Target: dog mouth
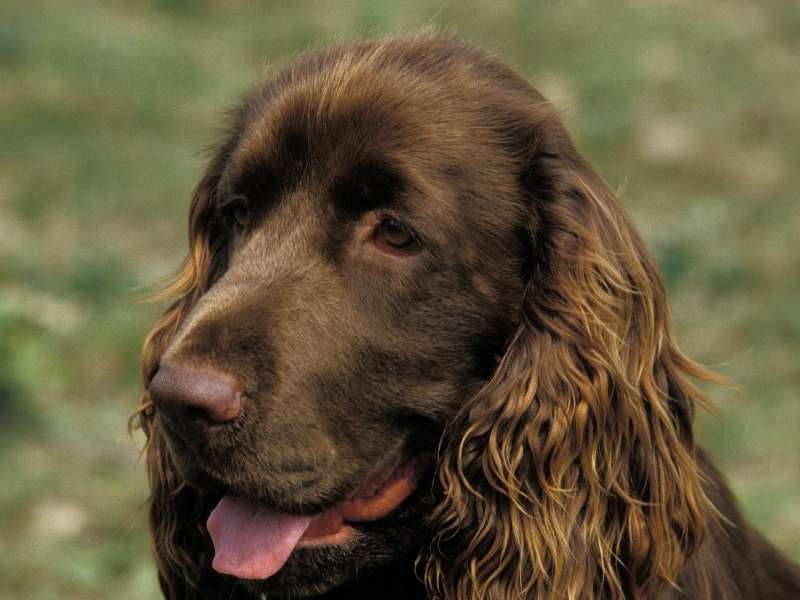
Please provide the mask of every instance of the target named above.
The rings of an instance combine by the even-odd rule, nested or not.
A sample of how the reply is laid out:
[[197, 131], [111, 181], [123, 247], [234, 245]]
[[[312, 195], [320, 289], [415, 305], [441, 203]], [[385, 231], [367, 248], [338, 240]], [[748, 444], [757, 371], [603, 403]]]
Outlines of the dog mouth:
[[306, 515], [279, 512], [252, 500], [232, 495], [225, 495], [209, 515], [207, 527], [216, 552], [211, 566], [217, 572], [243, 579], [267, 579], [280, 570], [295, 549], [318, 547], [345, 543], [353, 536], [358, 523], [377, 521], [386, 517], [401, 505], [416, 488], [421, 472], [419, 461], [399, 455], [387, 461], [366, 477], [353, 494], [321, 513]]

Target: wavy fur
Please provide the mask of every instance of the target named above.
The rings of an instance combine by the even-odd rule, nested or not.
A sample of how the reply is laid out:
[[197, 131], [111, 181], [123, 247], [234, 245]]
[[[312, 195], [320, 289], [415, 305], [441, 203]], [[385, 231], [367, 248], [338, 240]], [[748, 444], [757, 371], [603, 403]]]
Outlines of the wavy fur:
[[[204, 521], [209, 511], [200, 496], [183, 481], [172, 462], [163, 436], [154, 423], [154, 406], [146, 391], [139, 406], [131, 419], [131, 427], [141, 427], [147, 439], [145, 450], [148, 476], [151, 492], [149, 500], [149, 516], [152, 550], [156, 560], [162, 590], [167, 598], [197, 597], [203, 589], [203, 594], [213, 598], [214, 578], [210, 572], [210, 553]], [[195, 190], [191, 204], [189, 233], [190, 253], [172, 280], [153, 300], [173, 300], [146, 336], [142, 354], [142, 372], [145, 391], [156, 372], [162, 355], [194, 305], [217, 275], [221, 248], [215, 239], [215, 211], [211, 199], [219, 174], [214, 162]], [[206, 547], [205, 553], [197, 550]]]
[[696, 405], [707, 406], [707, 400], [690, 378], [720, 382], [720, 378], [684, 356], [671, 338], [663, 286], [651, 259], [609, 189], [584, 165], [577, 163], [558, 173], [558, 199], [541, 203], [532, 228], [535, 269], [528, 288], [523, 320], [490, 383], [464, 406], [447, 430], [438, 472], [444, 499], [433, 514], [438, 526], [426, 572], [426, 583], [436, 597], [466, 599], [502, 598], [629, 599], [652, 598], [667, 583], [675, 585], [681, 569], [701, 544], [712, 508], [702, 489], [691, 426]]
[[[424, 37], [375, 45], [369, 67], [391, 62], [379, 52], [413, 57], [431, 73], [470, 86], [473, 78], [483, 83], [491, 132], [501, 137], [517, 170], [526, 220], [528, 279], [517, 326], [496, 369], [477, 394], [465, 400], [446, 425], [441, 440], [434, 488], [439, 502], [428, 519], [433, 538], [420, 549], [418, 562], [429, 597], [452, 600], [496, 600], [523, 598], [558, 600], [638, 600], [680, 597], [684, 585], [693, 600], [761, 597], [731, 583], [738, 559], [737, 532], [719, 528], [729, 518], [740, 519], [733, 507], [718, 521], [715, 502], [734, 506], [713, 468], [703, 468], [693, 434], [694, 411], [709, 404], [693, 380], [721, 382], [721, 378], [688, 359], [676, 346], [670, 329], [664, 289], [654, 263], [610, 189], [578, 155], [553, 109], [517, 76], [494, 61], [451, 40], [436, 42]], [[180, 479], [156, 420], [153, 404], [146, 393], [133, 419], [147, 435], [151, 537], [162, 589], [167, 598], [230, 597], [233, 588], [210, 569], [211, 546], [203, 524], [210, 508], [207, 499]], [[158, 370], [160, 359], [193, 307], [224, 270], [228, 257], [212, 195], [239, 135], [235, 129], [232, 141], [221, 148], [194, 193], [190, 216], [190, 251], [183, 266], [160, 297], [172, 302], [146, 338], [143, 354], [144, 389]], [[331, 51], [301, 64], [343, 75], [371, 46], [363, 45]], [[748, 533], [747, 540], [789, 582], [789, 566]], [[295, 85], [302, 77], [289, 72], [278, 83]], [[247, 119], [247, 102], [236, 122]], [[789, 599], [795, 587], [782, 588]], [[264, 98], [275, 91], [265, 86]]]

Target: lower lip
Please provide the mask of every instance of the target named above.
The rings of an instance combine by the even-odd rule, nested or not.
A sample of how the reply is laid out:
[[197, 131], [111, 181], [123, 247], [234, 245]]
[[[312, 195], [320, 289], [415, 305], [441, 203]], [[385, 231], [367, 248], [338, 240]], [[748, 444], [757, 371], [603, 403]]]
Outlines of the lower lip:
[[342, 523], [341, 527], [335, 531], [309, 537], [305, 535], [300, 539], [296, 547], [299, 548], [315, 548], [333, 545], [342, 545], [351, 539], [355, 534], [354, 528], [346, 523]]
[[[332, 545], [340, 545], [350, 540], [355, 534], [355, 528], [345, 520], [347, 512], [346, 508], [340, 506], [323, 513], [314, 519], [309, 528], [297, 543], [297, 548], [313, 548]], [[385, 513], [378, 511], [373, 518], [359, 519], [366, 521], [378, 520], [385, 517], [403, 502], [416, 486], [416, 474], [413, 462], [395, 465], [393, 477], [384, 482], [380, 490], [371, 490], [364, 501], [369, 502], [383, 491], [390, 494], [397, 494], [397, 503]], [[351, 508], [353, 503], [357, 503], [361, 500], [357, 497], [349, 501]], [[397, 485], [402, 486], [398, 494]]]

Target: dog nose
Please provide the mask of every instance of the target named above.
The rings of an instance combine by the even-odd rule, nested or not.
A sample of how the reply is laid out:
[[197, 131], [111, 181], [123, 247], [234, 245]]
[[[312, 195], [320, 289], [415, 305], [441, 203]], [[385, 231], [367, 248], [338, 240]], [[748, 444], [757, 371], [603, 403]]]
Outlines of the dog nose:
[[232, 376], [211, 367], [176, 363], [162, 363], [158, 371], [149, 384], [148, 390], [152, 400], [160, 410], [182, 421], [195, 421], [207, 426], [224, 424], [235, 420], [242, 410], [242, 392], [240, 383]]

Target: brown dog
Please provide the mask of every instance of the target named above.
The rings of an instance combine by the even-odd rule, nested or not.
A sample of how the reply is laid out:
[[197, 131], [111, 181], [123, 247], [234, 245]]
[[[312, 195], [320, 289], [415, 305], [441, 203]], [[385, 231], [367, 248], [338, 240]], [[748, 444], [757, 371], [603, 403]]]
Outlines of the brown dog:
[[169, 293], [175, 300], [147, 338], [143, 368], [148, 391], [138, 414], [148, 438], [152, 537], [163, 591], [169, 598], [304, 597], [619, 600], [625, 599], [796, 600], [800, 597], [799, 572], [743, 522], [726, 487], [693, 440], [693, 412], [705, 399], [690, 380], [715, 378], [681, 353], [670, 334], [664, 290], [653, 262], [610, 190], [578, 154], [553, 108], [519, 76], [489, 57], [452, 39], [421, 37], [349, 45], [302, 57], [247, 96], [194, 195], [190, 218], [190, 254]]

